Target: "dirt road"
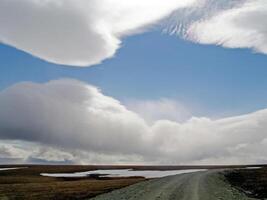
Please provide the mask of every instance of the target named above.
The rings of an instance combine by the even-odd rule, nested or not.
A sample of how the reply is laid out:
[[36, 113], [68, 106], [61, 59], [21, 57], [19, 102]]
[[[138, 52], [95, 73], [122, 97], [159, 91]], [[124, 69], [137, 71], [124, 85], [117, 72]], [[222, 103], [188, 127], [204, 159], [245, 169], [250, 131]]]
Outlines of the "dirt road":
[[198, 172], [179, 175], [156, 179], [143, 182], [118, 190], [93, 198], [93, 200], [252, 200], [232, 187], [224, 181], [224, 177], [219, 172], [211, 171], [207, 171], [203, 172]]

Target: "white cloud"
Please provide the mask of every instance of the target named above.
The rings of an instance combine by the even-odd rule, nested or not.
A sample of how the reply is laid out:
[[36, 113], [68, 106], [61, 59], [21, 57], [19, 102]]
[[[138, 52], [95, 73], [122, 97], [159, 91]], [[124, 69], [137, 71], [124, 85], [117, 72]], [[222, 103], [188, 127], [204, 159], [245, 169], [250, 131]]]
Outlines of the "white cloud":
[[[0, 93], [0, 140], [18, 140], [30, 142], [35, 150], [22, 150], [28, 152], [34, 152], [29, 154], [22, 154], [25, 158], [24, 160], [38, 159], [50, 161], [64, 161], [80, 163], [129, 163], [162, 163], [166, 164], [197, 163], [223, 163], [227, 162], [236, 163], [258, 163], [267, 161], [266, 151], [267, 143], [266, 125], [267, 119], [267, 109], [245, 115], [215, 120], [194, 117], [184, 123], [167, 120], [158, 120], [148, 124], [141, 116], [125, 107], [117, 100], [102, 94], [100, 90], [93, 86], [73, 80], [58, 80], [43, 84], [29, 83], [20, 83], [8, 88]], [[0, 148], [2, 155], [14, 155], [13, 150], [8, 151]]]
[[168, 0], [168, 3], [161, 0], [136, 0], [132, 1], [112, 0], [21, 0], [0, 0], [0, 41], [5, 44], [15, 47], [47, 61], [60, 64], [82, 66], [87, 66], [99, 63], [105, 59], [112, 57], [120, 46], [122, 37], [141, 32], [178, 9], [191, 5], [196, 0]]
[[121, 45], [122, 38], [145, 31], [153, 25], [159, 24], [159, 22], [174, 13], [170, 21], [167, 29], [172, 33], [178, 32], [190, 40], [201, 43], [221, 45], [225, 47], [236, 48], [252, 48], [258, 52], [267, 53], [267, 21], [265, 20], [267, 11], [267, 4], [266, 0], [235, 0], [231, 1], [203, 0], [168, 0], [167, 3], [161, 0], [148, 0], [144, 1], [140, 0], [131, 1], [111, 0], [38, 0], [0, 0], [0, 39], [1, 43], [9, 45], [50, 62], [61, 64], [79, 66], [88, 66], [97, 64], [108, 58], [113, 57]]
[[217, 12], [214, 16], [202, 19], [193, 23], [188, 29], [186, 35], [187, 38], [196, 42], [207, 44], [212, 44], [221, 45], [225, 47], [232, 48], [251, 48], [258, 52], [262, 53], [267, 54], [267, 0], [248, 0], [244, 3], [240, 3], [239, 6], [234, 6], [233, 8], [224, 10]]
[[15, 159], [22, 159], [28, 156], [28, 152], [25, 150], [16, 146], [15, 144], [10, 144], [6, 142], [5, 143], [1, 143], [0, 146], [0, 159], [6, 159], [4, 158]]
[[158, 120], [166, 119], [172, 121], [184, 122], [185, 121], [192, 117], [192, 115], [190, 109], [182, 103], [179, 102], [175, 100], [166, 98], [161, 98], [163, 99], [155, 100], [129, 100], [125, 102], [128, 109], [129, 109], [137, 113], [145, 119], [148, 123], [152, 123]]

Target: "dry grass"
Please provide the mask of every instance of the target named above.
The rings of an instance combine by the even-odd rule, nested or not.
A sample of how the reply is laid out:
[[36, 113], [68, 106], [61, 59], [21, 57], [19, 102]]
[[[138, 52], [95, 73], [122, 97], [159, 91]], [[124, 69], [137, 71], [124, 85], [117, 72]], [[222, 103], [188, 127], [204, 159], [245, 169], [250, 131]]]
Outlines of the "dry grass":
[[9, 199], [30, 199], [34, 200], [34, 199], [38, 200], [47, 199], [58, 199], [56, 200], [65, 199], [82, 199], [95, 196], [99, 194], [113, 190], [119, 188], [124, 187], [137, 182], [141, 179], [121, 179], [119, 180], [100, 180], [62, 181], [55, 181], [43, 183], [44, 182], [38, 183], [11, 184], [1, 185], [0, 189], [1, 198], [6, 197]]
[[0, 199], [19, 200], [25, 199], [30, 200], [66, 200], [83, 199], [95, 196], [99, 194], [107, 192], [133, 184], [145, 180], [139, 177], [134, 178], [106, 179], [99, 179], [99, 180], [90, 178], [72, 179], [68, 179], [44, 177], [40, 176], [39, 174], [44, 172], [49, 173], [62, 173], [93, 170], [95, 168], [91, 166], [29, 166], [28, 168], [15, 170], [5, 171], [0, 171]]
[[[128, 166], [78, 166], [68, 165], [70, 166], [63, 165], [55, 166], [33, 165], [23, 165], [11, 166], [5, 165], [7, 166], [0, 166], [0, 168], [8, 167], [28, 167], [22, 169], [6, 171], [0, 171], [0, 199], [5, 200], [70, 200], [85, 199], [120, 188], [145, 180], [143, 177], [127, 178], [121, 178], [113, 179], [109, 178], [103, 179], [83, 178], [77, 179], [44, 177], [40, 176], [40, 173], [65, 173], [80, 172], [101, 169], [127, 169], [131, 168], [137, 170], [168, 170], [191, 169], [213, 169], [226, 168], [245, 167], [243, 166]], [[264, 179], [265, 183], [267, 179], [267, 171], [266, 173], [266, 179]], [[267, 189], [267, 184], [263, 186]]]

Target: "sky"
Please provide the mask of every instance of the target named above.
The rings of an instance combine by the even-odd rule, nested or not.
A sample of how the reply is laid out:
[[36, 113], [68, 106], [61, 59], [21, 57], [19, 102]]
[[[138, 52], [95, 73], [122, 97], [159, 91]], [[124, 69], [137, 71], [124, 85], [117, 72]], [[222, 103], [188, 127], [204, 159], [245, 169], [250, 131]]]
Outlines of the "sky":
[[185, 164], [243, 164], [266, 163], [267, 159], [266, 149], [267, 143], [266, 127], [267, 115], [267, 79], [267, 51], [266, 11], [267, 0], [224, 1], [220, 3], [212, 0], [172, 0], [167, 4], [159, 0], [155, 1], [122, 3], [118, 0], [85, 1], [85, 0], [50, 1], [16, 0], [2, 0], [0, 4], [0, 142], [0, 163], [72, 163], [93, 164], [98, 163]]

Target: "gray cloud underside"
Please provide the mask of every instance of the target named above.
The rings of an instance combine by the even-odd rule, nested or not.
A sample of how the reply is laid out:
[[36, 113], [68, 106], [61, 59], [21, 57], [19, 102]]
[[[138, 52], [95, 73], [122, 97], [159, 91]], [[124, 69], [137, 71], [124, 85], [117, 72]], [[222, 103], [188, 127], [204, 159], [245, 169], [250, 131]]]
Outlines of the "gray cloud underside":
[[[183, 123], [169, 120], [156, 120], [151, 123], [147, 123], [142, 116], [128, 109], [116, 99], [106, 96], [96, 87], [73, 80], [58, 80], [43, 84], [29, 83], [20, 83], [8, 88], [0, 93], [0, 140], [23, 141], [35, 144], [31, 147], [36, 149], [33, 157], [29, 151], [10, 144], [13, 149], [9, 152], [7, 147], [0, 147], [0, 157], [5, 158], [36, 158], [46, 160], [56, 161], [61, 159], [76, 162], [100, 162], [106, 161], [114, 163], [119, 161], [123, 162], [172, 163], [223, 163], [262, 162], [267, 160], [267, 136], [266, 132], [267, 110], [263, 110], [246, 115], [214, 120], [207, 118], [193, 118]], [[15, 149], [19, 149], [18, 156], [14, 156]]]

